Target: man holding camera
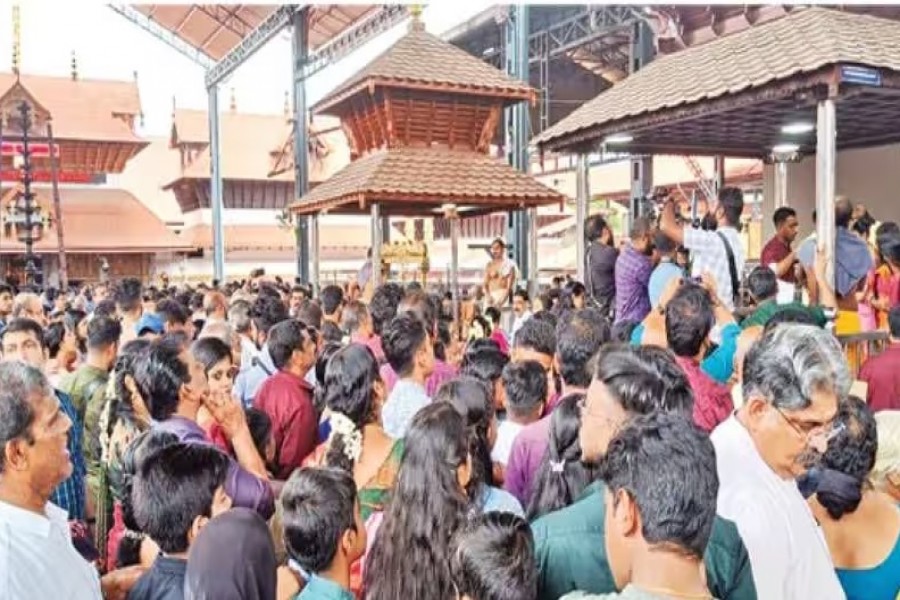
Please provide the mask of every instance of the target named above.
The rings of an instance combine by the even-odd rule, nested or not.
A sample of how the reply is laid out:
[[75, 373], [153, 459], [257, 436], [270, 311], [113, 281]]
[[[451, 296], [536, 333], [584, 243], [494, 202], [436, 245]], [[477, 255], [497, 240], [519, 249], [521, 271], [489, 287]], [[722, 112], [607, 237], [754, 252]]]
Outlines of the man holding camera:
[[685, 226], [676, 216], [674, 201], [670, 201], [664, 207], [660, 221], [660, 228], [669, 238], [687, 248], [692, 254], [692, 275], [696, 277], [705, 272], [711, 273], [717, 283], [717, 295], [725, 307], [730, 311], [734, 311], [736, 299], [739, 293], [740, 279], [744, 267], [745, 255], [739, 235], [740, 218], [744, 207], [743, 192], [737, 187], [725, 187], [720, 190], [717, 203], [712, 214], [716, 224], [715, 230], [706, 230], [693, 226]]

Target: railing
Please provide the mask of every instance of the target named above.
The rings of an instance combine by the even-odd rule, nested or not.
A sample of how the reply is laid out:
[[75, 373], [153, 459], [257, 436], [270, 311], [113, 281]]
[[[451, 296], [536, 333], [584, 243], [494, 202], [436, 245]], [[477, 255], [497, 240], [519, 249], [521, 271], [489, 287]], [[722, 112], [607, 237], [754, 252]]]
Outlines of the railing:
[[884, 350], [889, 341], [889, 334], [885, 331], [875, 331], [862, 333], [838, 335], [837, 338], [843, 350], [854, 379], [858, 376], [860, 368], [867, 358], [878, 354]]

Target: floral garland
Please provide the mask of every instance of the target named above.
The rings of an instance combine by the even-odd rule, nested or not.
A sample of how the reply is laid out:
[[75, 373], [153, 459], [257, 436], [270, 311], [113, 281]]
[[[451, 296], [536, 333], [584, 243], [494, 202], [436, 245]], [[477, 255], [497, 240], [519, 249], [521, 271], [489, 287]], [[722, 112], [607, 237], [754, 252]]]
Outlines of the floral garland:
[[330, 415], [329, 421], [331, 429], [328, 441], [329, 447], [333, 442], [334, 435], [340, 435], [343, 439], [343, 453], [350, 461], [355, 463], [359, 458], [362, 452], [362, 433], [353, 421], [343, 413], [335, 412]]

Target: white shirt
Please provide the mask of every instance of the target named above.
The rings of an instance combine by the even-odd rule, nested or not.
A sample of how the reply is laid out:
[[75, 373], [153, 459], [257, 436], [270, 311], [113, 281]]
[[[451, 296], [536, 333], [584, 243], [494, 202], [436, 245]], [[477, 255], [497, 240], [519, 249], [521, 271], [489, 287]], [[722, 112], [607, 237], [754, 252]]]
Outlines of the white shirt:
[[393, 439], [400, 439], [405, 437], [411, 423], [417, 412], [432, 402], [424, 387], [415, 382], [408, 380], [399, 380], [395, 385], [382, 409], [382, 422], [385, 433]]
[[698, 277], [707, 271], [711, 273], [717, 282], [717, 293], [722, 304], [730, 311], [734, 310], [732, 283], [728, 257], [724, 244], [719, 234], [720, 233], [727, 239], [735, 259], [736, 275], [740, 284], [744, 267], [745, 259], [743, 246], [738, 233], [734, 227], [724, 226], [715, 231], [707, 231], [695, 228], [684, 228], [684, 246], [692, 253], [692, 276]]
[[78, 554], [71, 541], [66, 511], [51, 503], [47, 503], [45, 517], [0, 501], [0, 598], [7, 600], [56, 599], [77, 600], [100, 600], [102, 596], [99, 578], [96, 570]]
[[527, 310], [520, 316], [516, 316], [513, 323], [512, 327], [510, 331], [510, 335], [508, 339], [513, 343], [515, 343], [515, 337], [518, 332], [524, 324], [527, 321], [533, 316], [531, 312]]
[[716, 453], [719, 488], [717, 507], [718, 515], [735, 523], [748, 551], [758, 598], [768, 600], [843, 600], [845, 596], [835, 572], [825, 540], [807, 504], [797, 488], [795, 481], [782, 479], [764, 462], [748, 432], [734, 415], [714, 429], [711, 437]]
[[520, 432], [524, 429], [523, 425], [508, 420], [504, 420], [499, 424], [495, 443], [491, 453], [491, 460], [505, 466], [508, 462], [513, 443]]

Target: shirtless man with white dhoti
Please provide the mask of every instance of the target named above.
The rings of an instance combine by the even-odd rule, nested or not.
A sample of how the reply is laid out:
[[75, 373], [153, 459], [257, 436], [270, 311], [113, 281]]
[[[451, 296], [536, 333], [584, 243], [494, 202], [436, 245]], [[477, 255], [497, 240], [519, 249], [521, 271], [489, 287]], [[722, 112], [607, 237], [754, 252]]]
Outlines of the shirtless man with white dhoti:
[[510, 301], [516, 277], [516, 265], [506, 254], [506, 245], [502, 239], [498, 238], [493, 241], [490, 248], [491, 258], [486, 267], [484, 286], [487, 293], [486, 300], [486, 306], [493, 306], [500, 308], [504, 306]]

